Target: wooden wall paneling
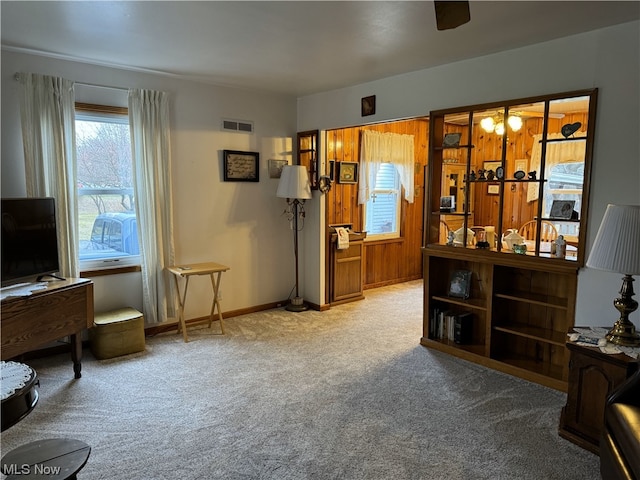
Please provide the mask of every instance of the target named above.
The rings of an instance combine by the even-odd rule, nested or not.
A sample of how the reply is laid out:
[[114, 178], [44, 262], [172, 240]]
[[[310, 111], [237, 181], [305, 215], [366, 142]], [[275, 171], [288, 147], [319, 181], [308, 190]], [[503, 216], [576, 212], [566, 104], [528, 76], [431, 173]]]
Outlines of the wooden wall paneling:
[[[365, 242], [365, 289], [422, 277], [422, 257], [421, 253], [423, 222], [423, 209], [425, 190], [427, 182], [424, 172], [428, 154], [428, 119], [424, 118], [380, 124], [339, 129], [328, 132], [327, 139], [327, 152], [331, 152], [327, 160], [359, 162], [360, 132], [365, 129], [402, 134], [414, 135], [414, 145], [416, 164], [414, 183], [417, 192], [413, 203], [403, 202], [401, 239], [376, 242]], [[352, 223], [355, 230], [363, 229], [363, 209], [357, 202], [357, 184], [337, 184], [337, 165], [336, 168], [336, 182], [327, 195], [327, 224]]]

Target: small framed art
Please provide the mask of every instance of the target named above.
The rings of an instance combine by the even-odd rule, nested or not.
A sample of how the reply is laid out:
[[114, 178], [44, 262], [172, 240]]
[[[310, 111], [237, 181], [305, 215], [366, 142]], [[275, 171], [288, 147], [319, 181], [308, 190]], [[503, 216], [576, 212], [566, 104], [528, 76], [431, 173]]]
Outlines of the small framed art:
[[553, 200], [550, 212], [549, 217], [553, 219], [572, 219], [572, 216], [575, 204], [575, 200]]
[[224, 181], [259, 182], [259, 152], [250, 152], [227, 150], [223, 150], [223, 157]]
[[358, 179], [358, 163], [354, 162], [338, 162], [338, 183], [345, 184], [353, 184], [357, 183]]
[[453, 272], [450, 281], [449, 292], [449, 296], [461, 298], [466, 299], [470, 297], [470, 291], [472, 272], [465, 270], [458, 270]]
[[361, 100], [361, 116], [367, 116], [375, 114], [376, 110], [376, 95], [364, 97]]
[[454, 147], [458, 147], [460, 143], [461, 135], [461, 133], [448, 133], [444, 135], [443, 143], [443, 147], [448, 148]]
[[500, 184], [498, 183], [492, 183], [487, 185], [487, 193], [493, 195], [497, 195], [499, 194]]
[[270, 159], [268, 164], [269, 170], [269, 178], [280, 178], [282, 173], [283, 166], [287, 165], [289, 161], [285, 160]]

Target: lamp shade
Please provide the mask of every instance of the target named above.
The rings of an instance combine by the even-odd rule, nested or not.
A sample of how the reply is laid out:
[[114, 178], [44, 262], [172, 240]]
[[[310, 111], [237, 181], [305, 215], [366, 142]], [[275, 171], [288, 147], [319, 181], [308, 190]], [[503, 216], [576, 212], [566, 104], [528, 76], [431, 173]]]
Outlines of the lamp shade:
[[306, 167], [301, 165], [285, 165], [282, 169], [282, 171], [278, 186], [276, 195], [281, 198], [300, 199], [312, 199], [309, 177]]
[[640, 205], [617, 205], [609, 204], [606, 210], [595, 240], [592, 250], [586, 263], [588, 267], [620, 273], [627, 275], [640, 275]]

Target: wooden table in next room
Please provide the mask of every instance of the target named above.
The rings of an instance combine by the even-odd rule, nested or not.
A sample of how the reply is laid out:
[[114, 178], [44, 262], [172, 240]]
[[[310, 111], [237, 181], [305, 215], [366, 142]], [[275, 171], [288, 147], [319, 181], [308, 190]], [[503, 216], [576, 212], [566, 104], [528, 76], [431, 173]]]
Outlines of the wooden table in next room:
[[[212, 262], [187, 264], [172, 266], [167, 268], [174, 276], [179, 304], [178, 333], [182, 330], [184, 341], [188, 342], [184, 312], [185, 303], [189, 284], [189, 280], [191, 276], [195, 276], [210, 275], [213, 292], [213, 297], [211, 309], [209, 317], [209, 327], [211, 327], [216, 307], [218, 314], [218, 319], [220, 323], [221, 334], [224, 334], [223, 319], [218, 296], [221, 278], [222, 273], [230, 269], [230, 267]], [[185, 284], [183, 294], [180, 293], [179, 278], [185, 277]]]

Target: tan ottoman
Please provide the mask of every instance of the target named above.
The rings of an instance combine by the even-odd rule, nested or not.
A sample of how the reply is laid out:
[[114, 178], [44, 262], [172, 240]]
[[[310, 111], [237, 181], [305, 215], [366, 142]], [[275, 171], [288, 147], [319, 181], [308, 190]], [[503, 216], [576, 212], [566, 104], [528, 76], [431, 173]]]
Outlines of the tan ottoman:
[[138, 352], [145, 350], [144, 320], [142, 313], [133, 308], [124, 308], [113, 311], [96, 314], [94, 318], [94, 326], [89, 331], [89, 335], [92, 352], [97, 359], [106, 359]]

